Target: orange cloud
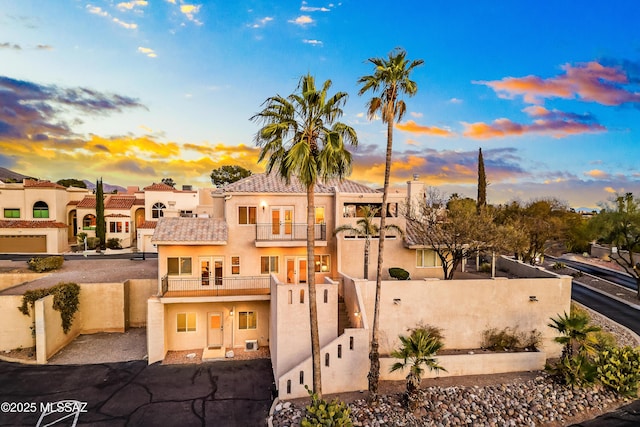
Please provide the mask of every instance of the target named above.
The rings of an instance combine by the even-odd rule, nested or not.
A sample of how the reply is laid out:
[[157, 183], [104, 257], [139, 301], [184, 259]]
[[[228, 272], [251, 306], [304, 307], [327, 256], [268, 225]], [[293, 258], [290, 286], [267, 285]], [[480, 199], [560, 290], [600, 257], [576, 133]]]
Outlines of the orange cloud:
[[480, 81], [475, 83], [487, 85], [496, 91], [499, 96], [510, 99], [521, 95], [526, 103], [537, 104], [548, 98], [579, 99], [611, 106], [620, 105], [628, 103], [640, 103], [640, 93], [625, 89], [625, 85], [629, 83], [626, 73], [620, 68], [604, 66], [596, 61], [574, 65], [566, 64], [561, 67], [565, 73], [546, 79], [531, 75], [523, 77], [507, 77], [498, 81]]
[[596, 179], [606, 179], [611, 178], [609, 174], [601, 170], [597, 169], [594, 169], [589, 171], [585, 172], [585, 175]]
[[447, 137], [454, 136], [454, 133], [448, 130], [442, 128], [419, 125], [414, 120], [408, 120], [405, 124], [399, 123], [395, 124], [395, 128], [399, 130], [412, 133], [432, 135], [433, 136]]

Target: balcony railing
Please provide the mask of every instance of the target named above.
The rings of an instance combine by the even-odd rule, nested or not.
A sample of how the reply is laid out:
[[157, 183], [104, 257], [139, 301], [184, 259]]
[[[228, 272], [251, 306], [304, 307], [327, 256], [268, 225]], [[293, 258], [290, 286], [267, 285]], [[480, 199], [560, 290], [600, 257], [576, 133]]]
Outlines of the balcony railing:
[[270, 295], [270, 276], [233, 277], [228, 277], [205, 279], [194, 277], [187, 278], [172, 276], [165, 276], [161, 278], [162, 286], [162, 297], [219, 296]]
[[[256, 224], [256, 241], [306, 241], [307, 237], [307, 223], [284, 223], [276, 224], [269, 223], [265, 224]], [[326, 224], [314, 224], [315, 240], [320, 241], [326, 241]]]

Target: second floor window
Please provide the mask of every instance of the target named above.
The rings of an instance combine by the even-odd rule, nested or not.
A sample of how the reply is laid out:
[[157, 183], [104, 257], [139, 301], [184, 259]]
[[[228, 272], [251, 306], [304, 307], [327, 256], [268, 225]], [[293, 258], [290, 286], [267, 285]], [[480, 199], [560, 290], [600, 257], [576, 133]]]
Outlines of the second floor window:
[[261, 256], [261, 274], [278, 273], [278, 256]]
[[5, 208], [4, 211], [4, 218], [17, 219], [21, 218], [20, 217], [20, 209], [9, 208]]
[[46, 203], [42, 201], [39, 201], [34, 204], [33, 209], [33, 218], [49, 218], [49, 211], [47, 203]]
[[163, 212], [166, 207], [163, 203], [159, 202], [155, 203], [152, 207], [152, 218], [156, 219], [159, 218], [163, 217]]
[[330, 256], [328, 255], [315, 255], [315, 272], [328, 272], [330, 269]]
[[232, 256], [231, 259], [231, 273], [235, 275], [240, 274], [240, 257], [238, 256]]
[[192, 275], [192, 261], [191, 257], [168, 257], [167, 260], [167, 274], [171, 276], [182, 275]]
[[238, 223], [246, 225], [249, 224], [256, 224], [256, 216], [257, 208], [254, 206], [238, 206]]

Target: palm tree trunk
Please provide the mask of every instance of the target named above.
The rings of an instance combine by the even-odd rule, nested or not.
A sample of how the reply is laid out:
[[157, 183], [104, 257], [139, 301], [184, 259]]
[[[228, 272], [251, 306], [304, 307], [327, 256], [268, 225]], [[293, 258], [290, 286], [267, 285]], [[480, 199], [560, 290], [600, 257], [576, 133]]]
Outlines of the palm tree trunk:
[[387, 120], [387, 143], [385, 169], [381, 214], [379, 236], [379, 242], [378, 257], [376, 277], [376, 287], [372, 334], [371, 344], [369, 357], [370, 361], [370, 370], [368, 376], [368, 389], [369, 393], [368, 400], [372, 403], [378, 401], [378, 389], [380, 372], [379, 349], [379, 322], [380, 300], [382, 273], [383, 258], [387, 210], [387, 202], [391, 163], [392, 154], [393, 132], [393, 115], [390, 120]]
[[315, 183], [311, 183], [307, 187], [307, 281], [309, 289], [309, 306], [311, 337], [313, 390], [321, 400], [322, 396], [320, 350], [317, 306], [315, 275], [315, 253], [314, 255], [315, 243], [314, 222], [315, 216], [314, 187]]
[[365, 280], [368, 280], [369, 261], [370, 245], [370, 240], [367, 235], [365, 239], [364, 252], [364, 276], [363, 276]]

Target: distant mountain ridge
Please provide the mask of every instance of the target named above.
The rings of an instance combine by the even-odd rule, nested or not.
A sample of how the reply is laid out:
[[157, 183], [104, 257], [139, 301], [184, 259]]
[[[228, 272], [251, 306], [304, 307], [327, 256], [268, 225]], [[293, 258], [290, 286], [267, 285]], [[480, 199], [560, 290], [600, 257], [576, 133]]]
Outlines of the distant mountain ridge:
[[[21, 183], [25, 179], [40, 179], [29, 176], [10, 170], [6, 168], [0, 167], [0, 181], [7, 182], [17, 182]], [[116, 185], [112, 185], [107, 183], [103, 183], [103, 189], [104, 193], [111, 193], [115, 190], [119, 193], [126, 193], [127, 189], [124, 187]], [[85, 179], [81, 181], [84, 182], [89, 190], [95, 190], [96, 186], [96, 183]]]
[[22, 179], [32, 178], [32, 177], [18, 173], [2, 167], [0, 167], [0, 181], [6, 182], [9, 181], [21, 182], [24, 180]]
[[[107, 194], [109, 193], [113, 193], [115, 189], [118, 193], [126, 193], [127, 189], [126, 188], [121, 186], [108, 184], [103, 182], [103, 193]], [[89, 190], [95, 190], [96, 188], [96, 183], [85, 179], [86, 180], [82, 180], [86, 185]]]

